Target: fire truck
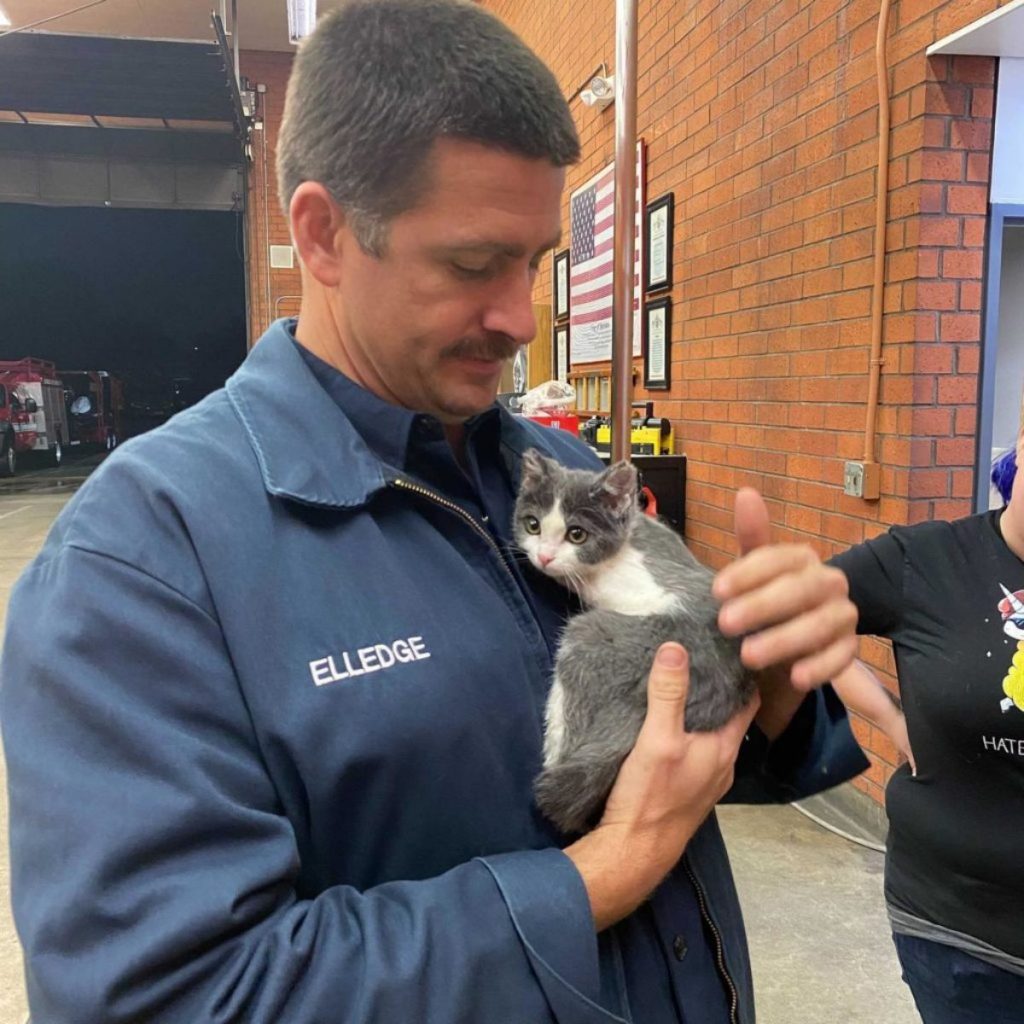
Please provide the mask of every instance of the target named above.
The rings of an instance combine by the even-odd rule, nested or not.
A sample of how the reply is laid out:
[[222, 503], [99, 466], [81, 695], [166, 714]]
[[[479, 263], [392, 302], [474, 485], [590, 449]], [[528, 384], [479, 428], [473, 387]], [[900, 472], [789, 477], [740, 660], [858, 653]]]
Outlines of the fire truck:
[[0, 454], [0, 476], [11, 476], [15, 473], [20, 455], [35, 452], [45, 453], [52, 465], [60, 466], [63, 456], [63, 449], [69, 436], [63, 385], [52, 362], [33, 358], [25, 358], [17, 361], [0, 361], [0, 433], [3, 439]]
[[112, 450], [122, 437], [123, 382], [106, 371], [62, 370], [57, 372], [64, 386], [68, 409], [69, 441], [71, 445], [92, 446]]

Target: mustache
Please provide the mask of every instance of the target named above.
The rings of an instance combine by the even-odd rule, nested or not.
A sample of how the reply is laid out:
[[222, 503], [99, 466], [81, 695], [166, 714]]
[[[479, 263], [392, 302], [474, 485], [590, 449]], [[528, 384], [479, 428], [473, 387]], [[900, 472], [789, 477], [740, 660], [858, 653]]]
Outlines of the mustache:
[[475, 339], [471, 338], [462, 339], [451, 346], [444, 351], [444, 356], [448, 358], [477, 359], [489, 361], [494, 360], [510, 360], [514, 358], [522, 346], [506, 335], [492, 335], [488, 337]]

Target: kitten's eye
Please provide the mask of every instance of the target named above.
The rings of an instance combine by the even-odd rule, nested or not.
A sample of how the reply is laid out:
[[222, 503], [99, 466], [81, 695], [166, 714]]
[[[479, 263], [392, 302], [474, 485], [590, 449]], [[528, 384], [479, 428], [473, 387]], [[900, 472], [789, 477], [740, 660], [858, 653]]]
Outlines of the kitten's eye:
[[578, 526], [574, 526], [569, 528], [566, 535], [568, 539], [572, 544], [579, 545], [583, 544], [588, 538], [588, 532], [584, 529]]
[[527, 516], [522, 519], [524, 529], [528, 534], [535, 535], [540, 534], [540, 522], [535, 516]]

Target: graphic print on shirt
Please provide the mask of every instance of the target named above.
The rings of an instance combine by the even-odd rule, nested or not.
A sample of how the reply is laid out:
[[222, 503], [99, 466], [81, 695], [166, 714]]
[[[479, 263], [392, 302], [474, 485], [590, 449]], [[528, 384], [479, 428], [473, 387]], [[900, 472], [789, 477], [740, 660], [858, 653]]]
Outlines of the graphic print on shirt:
[[1005, 713], [1015, 707], [1020, 711], [1024, 711], [1024, 591], [1011, 592], [1003, 584], [999, 585], [1005, 597], [998, 603], [998, 609], [1003, 619], [1003, 632], [1017, 641], [1016, 649], [1011, 664], [1002, 682], [1002, 686], [1005, 696], [1000, 703], [1000, 710]]

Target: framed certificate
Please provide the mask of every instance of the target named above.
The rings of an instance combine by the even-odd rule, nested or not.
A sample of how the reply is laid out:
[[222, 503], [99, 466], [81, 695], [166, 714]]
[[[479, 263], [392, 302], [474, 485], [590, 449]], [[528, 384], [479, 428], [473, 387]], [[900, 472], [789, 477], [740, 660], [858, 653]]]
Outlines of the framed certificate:
[[559, 320], [569, 316], [569, 279], [570, 251], [566, 249], [554, 255], [553, 266], [553, 286], [552, 291], [553, 319]]
[[667, 297], [648, 301], [645, 305], [643, 338], [644, 346], [644, 387], [650, 389], [668, 390], [670, 384], [671, 347], [671, 299]]
[[569, 323], [554, 326], [553, 333], [553, 352], [552, 364], [555, 379], [566, 383], [569, 370]]
[[646, 257], [644, 291], [657, 291], [670, 288], [672, 284], [672, 267], [674, 208], [674, 193], [668, 193], [647, 205], [645, 221], [645, 249]]

